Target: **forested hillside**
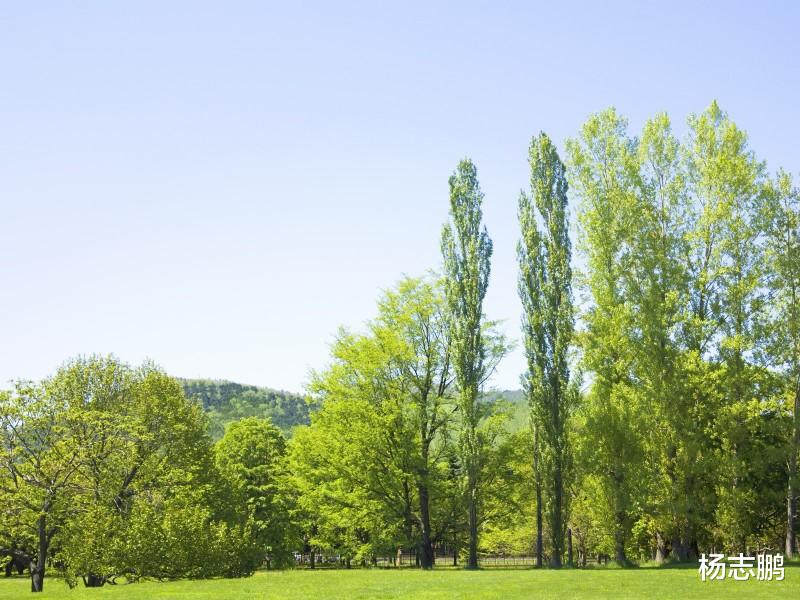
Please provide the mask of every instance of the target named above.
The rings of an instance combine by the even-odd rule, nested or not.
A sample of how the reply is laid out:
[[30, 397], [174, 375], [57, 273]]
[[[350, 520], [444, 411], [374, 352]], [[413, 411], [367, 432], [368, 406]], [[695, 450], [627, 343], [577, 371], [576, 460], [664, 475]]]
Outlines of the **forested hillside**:
[[267, 417], [285, 433], [289, 433], [294, 426], [309, 423], [309, 407], [302, 396], [294, 393], [222, 380], [196, 379], [180, 379], [186, 397], [200, 401], [210, 418], [210, 432], [215, 439], [221, 438], [228, 423], [247, 417]]
[[[214, 439], [222, 438], [227, 424], [249, 416], [268, 418], [287, 435], [295, 425], [307, 425], [310, 421], [310, 407], [302, 395], [286, 391], [222, 380], [200, 379], [179, 379], [187, 398], [199, 401], [210, 418], [210, 431]], [[503, 401], [508, 403], [512, 417], [513, 429], [519, 429], [527, 423], [527, 407], [522, 390], [505, 390], [484, 393], [485, 400], [489, 402]]]

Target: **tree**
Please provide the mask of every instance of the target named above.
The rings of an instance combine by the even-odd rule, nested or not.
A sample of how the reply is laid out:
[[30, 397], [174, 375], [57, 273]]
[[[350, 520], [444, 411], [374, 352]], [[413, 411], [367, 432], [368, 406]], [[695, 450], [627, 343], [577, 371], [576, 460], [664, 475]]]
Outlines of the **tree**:
[[[480, 544], [481, 550], [491, 554], [513, 555], [518, 554], [528, 555], [532, 547], [530, 532], [535, 519], [530, 500], [535, 482], [532, 463], [533, 443], [528, 427], [509, 431], [508, 413], [498, 406], [498, 410], [481, 424], [483, 430], [494, 430], [484, 463], [484, 472], [482, 476], [482, 501], [481, 505], [482, 525]], [[499, 406], [502, 400], [494, 400]]]
[[245, 515], [250, 523], [259, 557], [267, 556], [271, 567], [288, 564], [292, 556], [293, 528], [288, 516], [291, 511], [291, 499], [287, 494], [287, 488], [285, 467], [286, 442], [281, 431], [267, 419], [249, 417], [230, 424], [221, 440], [215, 446], [216, 465], [220, 473], [228, 484], [227, 501], [235, 506], [247, 506]]
[[[684, 146], [686, 194], [692, 199], [686, 258], [689, 288], [684, 333], [680, 338], [684, 352], [681, 380], [693, 384], [683, 387], [670, 414], [669, 425], [675, 436], [664, 462], [670, 479], [673, 528], [673, 553], [678, 560], [696, 557], [699, 538], [708, 535], [707, 524], [714, 519], [714, 510], [744, 515], [738, 499], [748, 497], [750, 487], [737, 468], [740, 458], [739, 428], [743, 419], [727, 416], [739, 414], [753, 396], [767, 400], [754, 367], [755, 337], [762, 304], [762, 265], [760, 235], [755, 218], [760, 192], [763, 168], [749, 148], [747, 136], [720, 108], [715, 101], [704, 112], [689, 118], [689, 134]], [[708, 492], [716, 486], [712, 473], [719, 473], [723, 479], [715, 498]], [[717, 464], [710, 448], [719, 443], [724, 447]], [[745, 546], [745, 539], [729, 541], [734, 548]]]
[[0, 464], [4, 468], [0, 480], [6, 510], [0, 513], [1, 548], [31, 564], [32, 590], [41, 591], [48, 562], [55, 563], [71, 585], [82, 577], [87, 586], [100, 586], [122, 574], [133, 579], [146, 576], [168, 577], [246, 574], [257, 566], [246, 566], [250, 550], [247, 524], [223, 514], [219, 477], [214, 467], [206, 420], [199, 405], [186, 401], [179, 383], [149, 363], [135, 370], [111, 357], [87, 357], [67, 362], [54, 376], [37, 385], [18, 382], [15, 391], [0, 398]]
[[[89, 357], [70, 362], [56, 377], [67, 385], [75, 409], [83, 420], [91, 418], [98, 422], [113, 424], [113, 428], [77, 429], [74, 433], [76, 440], [87, 448], [84, 465], [81, 470], [84, 493], [75, 504], [75, 513], [63, 535], [61, 560], [67, 577], [82, 577], [88, 587], [100, 586], [121, 573], [134, 573], [142, 577], [147, 570], [130, 550], [142, 541], [135, 538], [143, 533], [133, 525], [150, 503], [162, 508], [152, 514], [159, 518], [167, 518], [164, 512], [178, 506], [188, 496], [210, 514], [214, 512], [212, 488], [216, 480], [206, 418], [198, 405], [186, 400], [179, 382], [148, 362], [135, 369], [111, 357]], [[195, 536], [195, 548], [200, 547], [202, 541]], [[166, 558], [170, 553], [163, 548], [158, 550]], [[170, 568], [177, 569], [180, 561], [174, 561]], [[155, 572], [161, 575], [164, 571], [160, 564]], [[188, 487], [194, 488], [190, 495], [185, 492]], [[197, 569], [195, 564], [186, 569]]]
[[641, 410], [642, 424], [649, 433], [642, 441], [642, 450], [649, 460], [638, 463], [648, 471], [646, 479], [653, 483], [644, 492], [637, 521], [638, 531], [650, 533], [657, 547], [656, 560], [660, 562], [666, 557], [665, 539], [671, 524], [671, 515], [665, 515], [665, 507], [674, 505], [673, 501], [662, 502], [670, 493], [669, 475], [661, 468], [672, 458], [663, 456], [672, 452], [676, 428], [683, 431], [686, 411], [683, 364], [684, 357], [678, 339], [688, 298], [686, 266], [687, 243], [691, 199], [686, 192], [686, 182], [681, 162], [681, 145], [672, 133], [670, 119], [662, 113], [647, 121], [638, 140], [629, 140], [631, 148], [629, 182], [631, 196], [630, 219], [626, 243], [629, 251], [623, 274], [624, 296], [632, 308], [629, 341], [632, 345], [632, 376], [639, 390], [633, 397]]
[[[315, 373], [309, 390], [320, 408], [309, 428], [297, 430], [291, 445], [293, 477], [303, 491], [299, 500], [317, 520], [309, 525], [317, 531], [312, 537], [319, 546], [349, 545], [351, 554], [362, 558], [379, 551], [387, 552], [392, 544], [418, 549], [419, 564], [426, 569], [433, 565], [433, 545], [455, 529], [454, 496], [457, 482], [452, 476], [453, 445], [450, 432], [454, 418], [450, 341], [440, 280], [405, 278], [378, 300], [378, 316], [368, 323], [367, 333], [360, 336], [342, 331], [332, 347], [333, 361], [327, 370]], [[349, 543], [342, 536], [344, 520], [361, 524], [363, 531], [349, 533]], [[375, 513], [383, 514], [383, 520], [374, 521]], [[351, 518], [356, 510], [360, 518]]]
[[[18, 557], [29, 564], [32, 592], [42, 592], [53, 538], [62, 528], [72, 509], [73, 499], [80, 491], [76, 483], [86, 448], [78, 443], [73, 433], [80, 424], [80, 417], [70, 405], [61, 380], [57, 378], [38, 386], [25, 383], [17, 383], [14, 394], [6, 394], [0, 397], [0, 428], [2, 451], [0, 459], [4, 473], [2, 483], [5, 504], [11, 508], [5, 511], [2, 530], [11, 542], [10, 547], [4, 548], [3, 553]], [[97, 423], [85, 423], [91, 427]]]
[[[674, 560], [690, 560], [703, 544], [744, 550], [749, 536], [763, 535], [765, 511], [755, 506], [755, 498], [773, 504], [763, 489], [764, 475], [752, 466], [755, 453], [770, 465], [782, 419], [774, 418], [773, 376], [758, 363], [763, 344], [764, 291], [763, 228], [757, 217], [762, 200], [763, 166], [748, 147], [746, 136], [714, 102], [706, 111], [689, 119], [689, 133], [684, 143], [672, 136], [669, 119], [663, 113], [648, 121], [639, 137], [628, 136], [626, 123], [612, 109], [591, 117], [578, 141], [569, 143], [573, 186], [582, 198], [580, 218], [592, 302], [585, 315], [584, 364], [592, 374], [592, 388], [582, 422], [582, 435], [599, 436], [596, 442], [609, 448], [608, 461], [590, 460], [605, 496], [616, 503], [616, 555], [622, 560], [633, 522], [639, 535], [652, 534], [656, 560], [663, 560], [671, 550]], [[628, 483], [648, 482], [645, 490]], [[625, 454], [632, 447], [642, 454]]]
[[469, 159], [460, 162], [450, 180], [450, 222], [445, 225], [442, 232], [441, 245], [444, 262], [445, 284], [445, 296], [447, 301], [454, 371], [458, 393], [458, 405], [461, 415], [461, 440], [462, 454], [467, 477], [467, 494], [469, 542], [468, 568], [477, 569], [479, 484], [478, 477], [481, 469], [482, 451], [478, 427], [481, 417], [481, 408], [479, 404], [479, 389], [486, 376], [486, 348], [482, 334], [482, 306], [488, 285], [492, 244], [485, 227], [481, 228], [483, 194], [480, 189], [475, 166]]
[[791, 176], [783, 171], [779, 171], [774, 181], [769, 185], [764, 206], [764, 225], [767, 233], [766, 256], [770, 276], [767, 282], [770, 290], [772, 310], [768, 327], [768, 354], [772, 365], [778, 368], [782, 376], [791, 422], [787, 461], [785, 555], [790, 558], [797, 550], [797, 503], [799, 483], [798, 478], [798, 452], [800, 448], [800, 192], [793, 185]]
[[[434, 540], [445, 532], [434, 531], [431, 513], [437, 508], [431, 499], [436, 500], [437, 467], [448, 448], [447, 427], [451, 424], [452, 409], [451, 392], [452, 374], [449, 336], [440, 282], [433, 283], [418, 279], [404, 278], [394, 291], [389, 291], [380, 302], [380, 312], [375, 333], [393, 331], [398, 334], [406, 350], [398, 362], [399, 374], [408, 384], [406, 389], [411, 410], [409, 416], [416, 440], [413, 459], [411, 463], [416, 485], [418, 511], [416, 518], [420, 533], [420, 564], [427, 570], [434, 564]], [[446, 518], [439, 521], [443, 524], [448, 523]]]
[[[531, 141], [529, 152], [531, 196], [521, 193], [519, 201], [519, 218], [522, 238], [518, 245], [519, 277], [519, 292], [523, 307], [523, 331], [529, 371], [524, 375], [524, 387], [528, 396], [537, 444], [537, 484], [541, 481], [539, 472], [544, 471], [552, 551], [551, 566], [561, 567], [568, 514], [568, 498], [565, 492], [565, 481], [569, 474], [571, 457], [568, 440], [569, 422], [574, 396], [570, 388], [568, 356], [574, 327], [572, 296], [571, 248], [567, 210], [567, 184], [564, 166], [547, 134], [542, 133]], [[541, 499], [537, 488], [537, 514], [540, 514]], [[537, 539], [537, 560], [540, 556], [541, 542]], [[537, 213], [542, 222], [542, 232], [537, 224]], [[537, 527], [537, 538], [541, 532], [540, 523]]]
[[592, 302], [584, 314], [586, 330], [581, 336], [584, 366], [592, 376], [592, 383], [581, 417], [584, 425], [580, 432], [591, 449], [586, 466], [594, 477], [604, 511], [611, 519], [610, 528], [617, 563], [626, 564], [625, 545], [630, 536], [636, 504], [637, 482], [641, 480], [640, 461], [643, 454], [642, 425], [642, 406], [635, 392], [633, 371], [635, 352], [630, 336], [633, 326], [634, 313], [626, 297], [625, 277], [629, 267], [630, 241], [635, 205], [635, 148], [625, 134], [626, 123], [612, 108], [590, 118], [582, 128], [580, 139], [568, 142], [573, 187], [581, 199], [579, 218], [582, 244], [588, 272], [584, 280]]
[[415, 436], [409, 419], [403, 381], [393, 358], [402, 353], [402, 346], [395, 336], [356, 335], [342, 331], [333, 346], [334, 360], [327, 370], [313, 374], [310, 391], [319, 408], [313, 412], [310, 426], [297, 429], [290, 443], [290, 468], [298, 493], [298, 503], [306, 516], [310, 546], [335, 552], [350, 559], [367, 559], [381, 552], [390, 553], [395, 544], [408, 548], [414, 546], [414, 475], [412, 471]]

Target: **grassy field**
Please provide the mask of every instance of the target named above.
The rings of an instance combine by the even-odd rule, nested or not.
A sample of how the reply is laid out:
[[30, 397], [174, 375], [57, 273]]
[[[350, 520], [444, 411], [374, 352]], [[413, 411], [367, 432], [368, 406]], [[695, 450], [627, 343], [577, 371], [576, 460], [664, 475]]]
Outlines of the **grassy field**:
[[45, 593], [35, 596], [29, 592], [29, 581], [22, 578], [0, 579], [0, 599], [31, 598], [77, 600], [97, 599], [142, 600], [173, 599], [201, 600], [344, 599], [411, 598], [416, 599], [497, 599], [606, 598], [610, 599], [671, 598], [800, 598], [800, 568], [796, 564], [787, 568], [784, 582], [735, 581], [701, 582], [695, 569], [664, 568], [567, 570], [508, 570], [490, 569], [474, 572], [451, 570], [424, 572], [417, 570], [353, 570], [261, 572], [250, 578], [234, 580], [181, 581], [165, 583], [151, 582], [91, 589], [80, 587], [70, 591], [62, 581], [54, 578], [46, 582]]

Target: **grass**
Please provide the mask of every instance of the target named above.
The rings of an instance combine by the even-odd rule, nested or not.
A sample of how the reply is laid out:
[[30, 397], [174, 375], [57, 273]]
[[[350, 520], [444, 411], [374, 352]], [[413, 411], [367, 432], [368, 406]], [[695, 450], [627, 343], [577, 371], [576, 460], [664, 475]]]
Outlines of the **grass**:
[[417, 570], [340, 570], [260, 572], [248, 579], [179, 581], [165, 583], [149, 582], [92, 589], [81, 587], [71, 590], [60, 580], [53, 578], [46, 581], [44, 593], [33, 596], [29, 591], [29, 581], [24, 578], [0, 579], [0, 599], [32, 598], [74, 600], [184, 600], [283, 600], [323, 598], [327, 600], [388, 599], [411, 598], [415, 600], [444, 599], [509, 599], [600, 598], [617, 599], [724, 598], [800, 598], [800, 564], [787, 566], [785, 581], [725, 581], [701, 582], [695, 568], [665, 568], [562, 570], [514, 570], [488, 569], [479, 571], [443, 570], [428, 572]]

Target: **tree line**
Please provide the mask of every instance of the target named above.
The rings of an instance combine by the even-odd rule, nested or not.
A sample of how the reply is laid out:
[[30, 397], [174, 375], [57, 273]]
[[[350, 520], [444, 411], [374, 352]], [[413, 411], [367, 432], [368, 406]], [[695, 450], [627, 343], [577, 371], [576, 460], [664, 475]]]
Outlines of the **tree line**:
[[227, 425], [222, 439], [213, 443], [202, 408], [185, 397], [180, 383], [150, 364], [133, 369], [112, 358], [80, 358], [39, 384], [21, 382], [1, 396], [0, 552], [29, 564], [33, 591], [41, 590], [46, 568], [53, 567], [69, 581], [97, 585], [146, 577], [244, 576], [267, 562], [271, 568], [294, 563], [292, 553], [338, 555], [348, 564], [369, 564], [402, 548], [414, 553], [421, 568], [431, 568], [443, 552], [477, 569], [481, 553], [532, 553], [539, 564], [584, 566], [589, 556], [610, 555], [622, 566], [641, 561], [691, 561], [701, 552], [782, 551], [790, 557], [797, 551], [797, 455], [800, 442], [800, 195], [787, 172], [770, 173], [749, 146], [745, 133], [715, 104], [688, 119], [686, 135], [677, 137], [666, 114], [655, 115], [636, 136], [613, 108], [592, 116], [565, 146], [565, 162], [546, 133], [533, 137], [529, 148], [530, 188], [519, 195], [518, 292], [523, 309], [521, 332], [528, 368], [521, 378], [529, 419], [520, 427], [507, 403], [493, 400], [484, 388], [511, 345], [482, 309], [490, 278], [492, 242], [482, 220], [483, 197], [474, 163], [463, 159], [450, 178], [449, 216], [441, 235], [442, 264], [439, 274], [403, 279], [379, 298], [376, 314], [360, 333], [341, 329], [332, 345], [330, 364], [312, 374], [307, 388], [311, 423], [294, 428], [288, 436], [266, 419], [251, 416]]

